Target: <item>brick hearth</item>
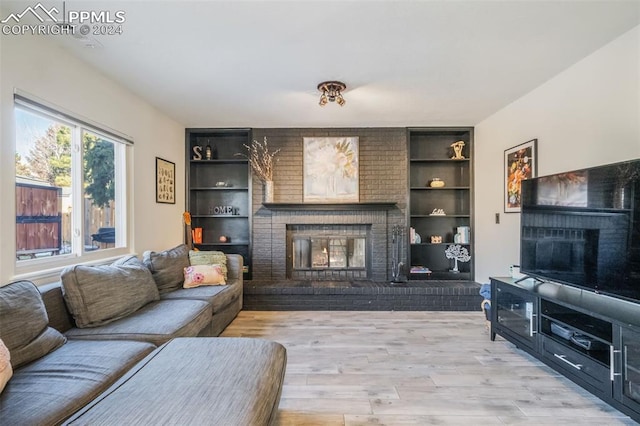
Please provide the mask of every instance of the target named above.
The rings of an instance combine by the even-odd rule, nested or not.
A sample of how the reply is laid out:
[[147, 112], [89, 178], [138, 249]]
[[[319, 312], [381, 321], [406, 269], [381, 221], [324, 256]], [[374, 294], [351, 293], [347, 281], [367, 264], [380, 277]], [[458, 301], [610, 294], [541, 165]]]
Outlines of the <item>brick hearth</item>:
[[411, 281], [405, 284], [391, 284], [387, 282], [357, 281], [259, 281], [254, 280], [245, 282], [244, 289], [244, 310], [311, 310], [398, 311], [479, 311], [482, 298], [479, 294], [480, 284], [466, 281], [459, 282], [445, 281]]

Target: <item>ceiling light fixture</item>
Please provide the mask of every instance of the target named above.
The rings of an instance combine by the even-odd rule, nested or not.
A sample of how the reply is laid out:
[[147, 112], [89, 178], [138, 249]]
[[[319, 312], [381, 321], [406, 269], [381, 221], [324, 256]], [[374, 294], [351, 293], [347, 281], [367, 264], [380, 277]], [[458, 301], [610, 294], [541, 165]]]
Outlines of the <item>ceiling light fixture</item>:
[[317, 86], [318, 90], [322, 93], [320, 97], [319, 106], [325, 106], [329, 102], [335, 102], [339, 105], [343, 107], [346, 102], [341, 93], [346, 89], [346, 85], [344, 83], [337, 81], [327, 81], [321, 83]]

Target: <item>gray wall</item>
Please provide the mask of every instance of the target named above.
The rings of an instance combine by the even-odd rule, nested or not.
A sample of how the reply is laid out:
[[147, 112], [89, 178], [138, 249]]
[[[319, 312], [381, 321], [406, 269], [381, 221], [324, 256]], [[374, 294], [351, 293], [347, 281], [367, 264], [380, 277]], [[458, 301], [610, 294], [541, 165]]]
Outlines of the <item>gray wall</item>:
[[[397, 208], [386, 212], [386, 228], [384, 245], [386, 249], [373, 254], [385, 257], [387, 276], [374, 276], [373, 279], [386, 279], [390, 278], [391, 258], [391, 230], [394, 225], [406, 226], [406, 211], [408, 195], [407, 180], [407, 149], [405, 128], [348, 128], [344, 129], [285, 128], [281, 129], [253, 129], [253, 139], [260, 141], [266, 136], [271, 150], [280, 149], [274, 169], [275, 203], [303, 203], [303, 137], [340, 137], [358, 136], [359, 143], [360, 202], [397, 202]], [[262, 206], [262, 184], [254, 177], [252, 194], [253, 204], [253, 280], [280, 280], [286, 278], [286, 266], [283, 260], [286, 249], [285, 240], [281, 235], [281, 213], [268, 210]], [[313, 223], [359, 223], [358, 213], [318, 212], [301, 212], [298, 214], [294, 213], [296, 223], [306, 222]], [[362, 212], [363, 219], [367, 216], [367, 212]], [[291, 217], [292, 211], [285, 214]], [[406, 259], [406, 243], [404, 249]]]

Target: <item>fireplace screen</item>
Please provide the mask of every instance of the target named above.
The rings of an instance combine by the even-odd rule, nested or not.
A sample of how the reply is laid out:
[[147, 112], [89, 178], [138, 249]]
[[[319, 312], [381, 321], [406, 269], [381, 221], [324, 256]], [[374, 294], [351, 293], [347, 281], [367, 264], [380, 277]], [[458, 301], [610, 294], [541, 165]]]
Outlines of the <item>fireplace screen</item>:
[[350, 269], [366, 269], [366, 238], [325, 237], [321, 238], [299, 237], [293, 237], [293, 269], [325, 269], [329, 268]]

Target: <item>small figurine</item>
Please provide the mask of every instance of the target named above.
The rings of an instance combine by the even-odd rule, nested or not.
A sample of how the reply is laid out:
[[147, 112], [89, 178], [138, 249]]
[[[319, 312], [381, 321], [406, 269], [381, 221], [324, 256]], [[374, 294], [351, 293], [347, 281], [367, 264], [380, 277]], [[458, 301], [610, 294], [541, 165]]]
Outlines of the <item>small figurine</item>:
[[461, 141], [454, 142], [451, 146], [453, 150], [454, 154], [451, 158], [451, 159], [456, 160], [465, 159], [465, 157], [462, 153], [465, 143], [464, 141], [460, 140]]

